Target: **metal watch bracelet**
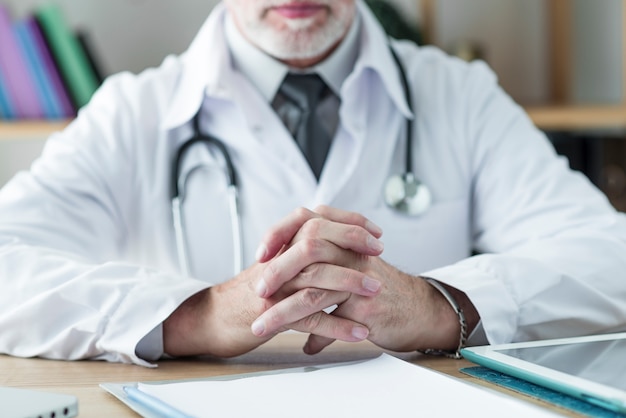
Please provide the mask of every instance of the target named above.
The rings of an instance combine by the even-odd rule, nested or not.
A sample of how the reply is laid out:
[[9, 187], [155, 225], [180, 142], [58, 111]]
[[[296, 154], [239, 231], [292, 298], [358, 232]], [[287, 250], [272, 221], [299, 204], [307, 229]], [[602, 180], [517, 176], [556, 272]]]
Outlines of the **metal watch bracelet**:
[[458, 347], [454, 351], [450, 350], [430, 349], [418, 350], [419, 352], [430, 355], [444, 356], [449, 358], [458, 359], [462, 359], [461, 350], [465, 346], [467, 339], [467, 324], [464, 312], [463, 311], [456, 301], [443, 285], [434, 279], [427, 277], [422, 278], [440, 292], [451, 306], [457, 315], [460, 325], [460, 334]]

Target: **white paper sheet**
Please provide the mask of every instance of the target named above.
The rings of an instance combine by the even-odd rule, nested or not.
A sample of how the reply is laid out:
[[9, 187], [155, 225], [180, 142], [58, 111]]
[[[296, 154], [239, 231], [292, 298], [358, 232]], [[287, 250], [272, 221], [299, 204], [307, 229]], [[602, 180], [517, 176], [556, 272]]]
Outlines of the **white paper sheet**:
[[266, 375], [227, 381], [196, 381], [159, 385], [140, 383], [138, 387], [142, 391], [156, 397], [187, 414], [198, 417], [270, 417], [274, 418], [369, 417], [497, 417], [552, 417], [557, 416], [548, 410], [518, 399], [474, 386], [461, 381], [398, 359], [392, 356], [384, 354], [377, 358], [364, 362], [308, 372]]

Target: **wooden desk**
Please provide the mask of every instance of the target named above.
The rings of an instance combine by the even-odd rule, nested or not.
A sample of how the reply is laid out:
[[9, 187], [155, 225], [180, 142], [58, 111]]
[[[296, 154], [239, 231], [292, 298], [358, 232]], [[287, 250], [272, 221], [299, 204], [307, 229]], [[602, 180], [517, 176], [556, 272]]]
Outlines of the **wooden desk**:
[[[316, 356], [310, 356], [303, 354], [300, 348], [304, 341], [304, 336], [299, 334], [283, 334], [256, 350], [238, 358], [226, 360], [205, 359], [171, 360], [160, 362], [158, 368], [152, 369], [134, 365], [109, 363], [97, 361], [82, 361], [70, 362], [39, 359], [23, 359], [0, 355], [0, 386], [20, 387], [69, 394], [79, 397], [79, 417], [137, 417], [134, 412], [97, 385], [104, 382], [148, 381], [197, 378], [320, 364], [374, 358], [383, 351], [367, 342], [357, 344], [335, 343]], [[495, 387], [459, 372], [460, 368], [472, 365], [469, 361], [424, 356], [416, 353], [395, 353], [398, 357], [467, 381], [487, 386]], [[515, 396], [521, 396], [505, 389], [495, 388]], [[530, 401], [547, 407], [547, 404], [524, 397]]]

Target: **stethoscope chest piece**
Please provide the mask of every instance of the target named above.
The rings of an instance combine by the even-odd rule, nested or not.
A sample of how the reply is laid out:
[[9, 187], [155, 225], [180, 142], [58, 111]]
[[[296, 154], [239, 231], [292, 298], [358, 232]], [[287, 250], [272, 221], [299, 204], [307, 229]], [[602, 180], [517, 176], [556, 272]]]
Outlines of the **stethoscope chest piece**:
[[410, 171], [401, 175], [395, 175], [389, 178], [385, 186], [384, 194], [386, 204], [390, 207], [401, 213], [412, 216], [416, 216], [420, 215], [429, 209], [432, 199], [431, 193], [427, 186], [418, 180]]

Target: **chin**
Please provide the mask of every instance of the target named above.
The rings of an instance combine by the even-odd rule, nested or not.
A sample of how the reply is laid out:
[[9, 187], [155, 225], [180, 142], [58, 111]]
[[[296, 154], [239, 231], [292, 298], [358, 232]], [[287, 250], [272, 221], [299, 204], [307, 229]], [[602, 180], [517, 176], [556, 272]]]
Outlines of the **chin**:
[[328, 51], [338, 43], [346, 31], [343, 27], [310, 28], [304, 27], [295, 29], [290, 27], [283, 30], [268, 29], [252, 34], [255, 44], [261, 49], [270, 55], [281, 60], [305, 59], [309, 59], [324, 55]]

